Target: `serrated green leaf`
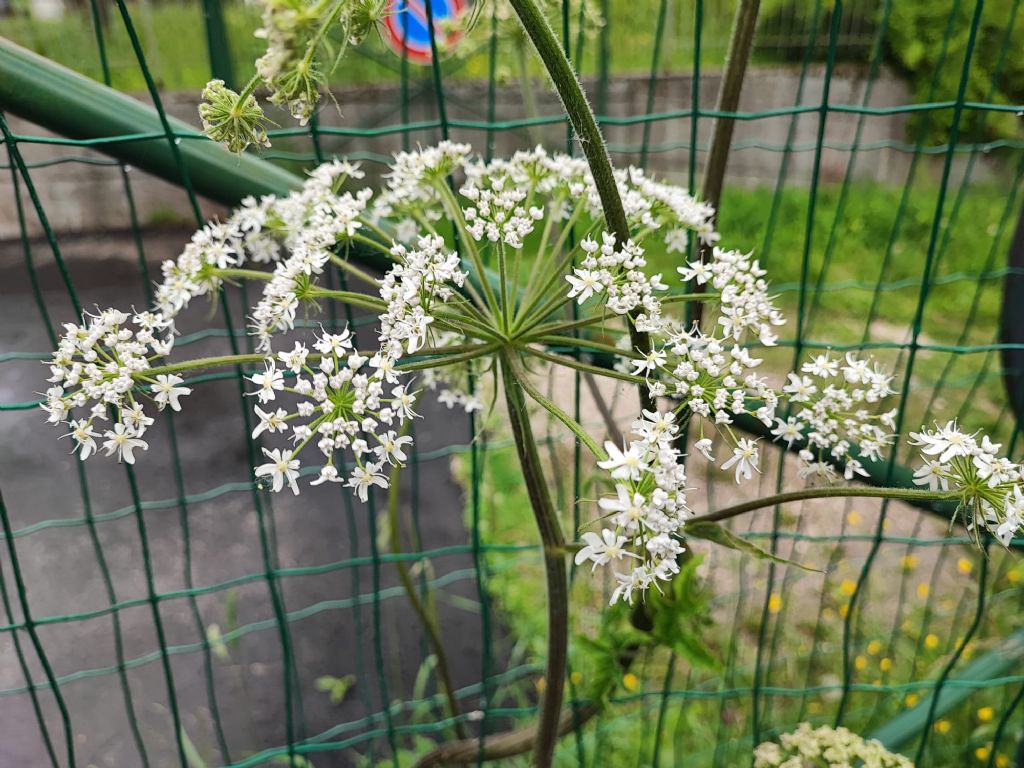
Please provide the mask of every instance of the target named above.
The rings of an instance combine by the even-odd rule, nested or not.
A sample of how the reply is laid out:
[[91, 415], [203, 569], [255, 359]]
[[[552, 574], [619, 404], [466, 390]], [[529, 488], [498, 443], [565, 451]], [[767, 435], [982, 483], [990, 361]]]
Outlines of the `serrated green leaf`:
[[749, 541], [733, 533], [726, 528], [714, 522], [706, 522], [687, 523], [683, 529], [686, 536], [702, 539], [731, 549], [749, 554], [757, 558], [771, 561], [779, 564], [794, 566], [806, 571], [820, 573], [824, 571], [773, 554], [761, 548]]

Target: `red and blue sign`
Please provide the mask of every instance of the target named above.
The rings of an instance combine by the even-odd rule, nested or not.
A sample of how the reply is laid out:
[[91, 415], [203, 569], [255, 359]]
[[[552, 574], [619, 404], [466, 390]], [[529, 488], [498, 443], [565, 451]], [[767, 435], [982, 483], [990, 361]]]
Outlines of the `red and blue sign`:
[[[390, 0], [390, 11], [385, 20], [384, 37], [399, 56], [407, 55], [409, 61], [420, 64], [430, 64], [432, 60], [430, 33], [430, 24], [426, 10], [425, 0]], [[464, 10], [464, 0], [431, 0], [431, 13], [438, 51], [442, 51], [451, 47], [460, 38], [461, 32], [454, 29], [452, 24]]]

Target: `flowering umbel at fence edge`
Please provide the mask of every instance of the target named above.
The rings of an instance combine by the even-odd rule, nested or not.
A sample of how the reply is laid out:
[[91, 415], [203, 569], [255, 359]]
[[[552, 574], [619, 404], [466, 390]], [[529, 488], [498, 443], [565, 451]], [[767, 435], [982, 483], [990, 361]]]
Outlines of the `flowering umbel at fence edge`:
[[[710, 281], [717, 293], [666, 295], [666, 284], [644, 270], [642, 244], [656, 232], [678, 245], [683, 224], [713, 244], [712, 209], [688, 219], [658, 195], [701, 211], [701, 203], [634, 170], [614, 174], [579, 85], [546, 22], [529, 0], [513, 3], [548, 67], [582, 142], [588, 162], [536, 152], [488, 165], [468, 161], [468, 148], [449, 144], [399, 156], [385, 194], [343, 192], [343, 182], [360, 174], [354, 166], [333, 163], [316, 171], [303, 191], [287, 199], [251, 201], [228, 222], [204, 228], [179, 260], [166, 266], [157, 312], [131, 315], [111, 309], [70, 328], [57, 354], [47, 409], [57, 422], [90, 405], [87, 417], [70, 418], [73, 439], [84, 458], [99, 448], [128, 462], [138, 460], [149, 420], [143, 401], [177, 409], [190, 388], [180, 374], [215, 366], [243, 363], [264, 366], [253, 374], [259, 437], [293, 436], [292, 446], [266, 449], [267, 461], [253, 470], [276, 491], [298, 490], [298, 470], [309, 453], [324, 457], [315, 482], [346, 482], [358, 494], [389, 484], [403, 461], [402, 423], [415, 416], [411, 377], [424, 370], [443, 388], [446, 373], [467, 365], [496, 367], [540, 534], [548, 577], [549, 645], [546, 687], [537, 727], [514, 748], [534, 750], [534, 764], [547, 766], [564, 722], [561, 711], [567, 631], [566, 547], [550, 497], [525, 404], [532, 399], [573, 432], [608, 473], [611, 491], [602, 504], [613, 525], [586, 536], [577, 560], [620, 569], [615, 597], [645, 605], [644, 590], [671, 585], [687, 530], [789, 499], [847, 495], [956, 500], [978, 538], [986, 528], [1005, 540], [1020, 525], [1020, 468], [997, 456], [999, 447], [959, 432], [954, 422], [914, 438], [941, 464], [924, 466], [920, 490], [824, 486], [791, 492], [696, 516], [685, 502], [686, 475], [676, 438], [680, 422], [693, 416], [729, 446], [725, 463], [740, 482], [758, 471], [759, 444], [728, 430], [731, 414], [752, 413], [774, 428], [777, 439], [811, 438], [802, 466], [808, 474], [830, 476], [838, 458], [852, 477], [859, 466], [848, 450], [860, 442], [868, 461], [888, 443], [892, 425], [879, 403], [888, 393], [889, 376], [863, 359], [822, 356], [776, 392], [755, 373], [747, 335], [769, 344], [775, 319], [764, 277], [750, 256], [718, 249], [712, 262], [681, 265], [681, 278]], [[194, 298], [237, 280], [262, 281], [267, 290], [251, 314], [261, 353], [162, 364], [173, 343], [173, 317]], [[634, 383], [642, 404], [634, 442], [604, 446], [532, 385], [526, 360], [557, 364]], [[314, 342], [274, 351], [273, 335], [292, 330], [298, 307], [332, 300], [372, 311], [380, 320], [379, 348], [359, 350], [348, 333], [319, 333]], [[735, 312], [709, 330], [678, 325], [662, 309], [697, 298]], [[540, 274], [523, 281], [519, 269], [528, 235], [551, 222], [563, 233], [590, 224], [574, 249], [560, 233], [529, 246]], [[378, 250], [396, 263], [382, 283], [345, 258], [350, 243]], [[610, 371], [551, 351], [554, 344], [621, 356], [627, 371]], [[625, 349], [572, 335], [594, 327], [611, 327], [623, 317], [630, 340]], [[335, 266], [379, 295], [324, 289], [315, 277]], [[506, 196], [524, 185], [535, 194], [550, 177], [557, 180], [543, 201]], [[474, 394], [448, 386], [448, 401], [477, 408]], [[566, 191], [560, 207], [578, 203], [579, 220], [564, 220], [556, 198], [561, 183]], [[660, 205], [670, 208], [675, 227], [643, 218]], [[437, 230], [441, 219], [455, 222], [459, 248]], [[578, 320], [563, 317], [568, 304], [579, 301], [588, 315]], [[713, 438], [702, 434], [694, 449], [713, 458]], [[349, 477], [340, 474], [335, 451], [352, 457]], [[447, 183], [450, 176], [467, 176], [457, 196]], [[735, 269], [716, 287], [714, 269]], [[663, 396], [675, 400], [668, 412], [654, 406]], [[790, 404], [784, 420], [774, 415], [781, 401]], [[287, 398], [298, 400], [292, 412], [277, 405]], [[244, 264], [274, 264], [273, 273]], [[847, 403], [873, 409], [844, 410]]]

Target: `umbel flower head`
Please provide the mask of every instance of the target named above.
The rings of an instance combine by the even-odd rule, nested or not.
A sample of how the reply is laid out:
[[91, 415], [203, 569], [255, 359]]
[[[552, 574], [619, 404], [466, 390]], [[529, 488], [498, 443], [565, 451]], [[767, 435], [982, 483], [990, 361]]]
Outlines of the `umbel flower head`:
[[130, 315], [115, 309], [108, 309], [93, 315], [85, 314], [81, 326], [69, 322], [50, 363], [50, 384], [42, 407], [49, 415], [48, 422], [68, 425], [75, 450], [83, 461], [100, 450], [99, 439], [108, 456], [116, 454], [118, 460], [131, 464], [135, 462], [134, 451], [149, 448], [142, 436], [154, 420], [143, 408], [147, 402], [154, 403], [158, 411], [168, 407], [176, 411], [181, 409], [180, 398], [191, 393], [191, 389], [182, 385], [184, 379], [172, 374], [149, 374], [153, 362], [169, 354], [173, 346], [173, 325], [159, 313], [143, 312]]
[[903, 755], [890, 752], [877, 740], [868, 740], [844, 727], [821, 726], [814, 728], [808, 723], [801, 723], [795, 731], [780, 735], [777, 742], [764, 742], [754, 749], [754, 768], [803, 768], [807, 766], [820, 766], [824, 768], [848, 768], [853, 765], [865, 768], [914, 768], [912, 761]]
[[581, 535], [585, 545], [576, 554], [575, 563], [593, 562], [593, 568], [610, 564], [616, 585], [611, 597], [612, 604], [621, 599], [630, 603], [648, 588], [671, 578], [679, 569], [675, 558], [684, 551], [679, 538], [690, 511], [686, 501], [686, 476], [680, 452], [675, 445], [679, 430], [672, 412], [645, 412], [632, 426], [636, 438], [621, 448], [610, 442], [605, 443], [607, 459], [598, 462], [598, 467], [608, 472], [616, 495], [600, 499], [599, 507], [605, 514], [600, 534], [590, 531]]
[[958, 498], [958, 513], [975, 540], [979, 540], [983, 531], [988, 531], [1006, 547], [1024, 523], [1024, 470], [1021, 465], [1000, 454], [1001, 444], [991, 442], [987, 434], [978, 441], [977, 434], [964, 433], [954, 420], [933, 429], [922, 427], [921, 432], [910, 432], [910, 444], [919, 447], [923, 463], [914, 471], [914, 483], [931, 489], [954, 492]]
[[[307, 346], [297, 342], [292, 350], [267, 359], [264, 370], [250, 377], [257, 388], [255, 412], [260, 421], [251, 435], [254, 439], [263, 434], [288, 434], [292, 448], [262, 449], [269, 461], [255, 468], [257, 478], [266, 478], [275, 493], [287, 486], [297, 495], [299, 491], [300, 455], [311, 445], [320, 473], [311, 484], [344, 483], [355, 490], [360, 499], [366, 502], [370, 486], [389, 487], [385, 467], [405, 464], [405, 448], [413, 438], [397, 434], [414, 413], [415, 398], [400, 381], [400, 377], [380, 353], [372, 358], [359, 353], [354, 347], [352, 334], [346, 327], [339, 333], [317, 333], [312, 354]], [[336, 454], [351, 454], [353, 464], [346, 478], [339, 470]], [[290, 408], [280, 406], [285, 399], [294, 401]]]
[[204, 131], [211, 139], [225, 144], [230, 152], [241, 153], [250, 145], [269, 147], [270, 143], [266, 130], [272, 124], [265, 116], [255, 97], [250, 92], [243, 96], [226, 87], [223, 80], [216, 79], [210, 81], [202, 92], [202, 101], [198, 107]]

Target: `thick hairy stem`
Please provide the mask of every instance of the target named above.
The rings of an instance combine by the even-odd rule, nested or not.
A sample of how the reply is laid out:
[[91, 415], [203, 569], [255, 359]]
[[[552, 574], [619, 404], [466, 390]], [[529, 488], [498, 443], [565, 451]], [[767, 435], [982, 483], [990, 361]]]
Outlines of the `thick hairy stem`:
[[[460, 739], [466, 739], [465, 727], [459, 718], [460, 714], [446, 654], [437, 624], [436, 615], [420, 598], [408, 568], [404, 562], [397, 559], [394, 563], [403, 589], [426, 634], [437, 663], [436, 667], [439, 681], [453, 721], [456, 735]], [[400, 554], [401, 548], [399, 514], [399, 503], [400, 499], [399, 484], [400, 467], [395, 465], [390, 474], [390, 488], [388, 496], [389, 547], [394, 554]], [[408, 424], [402, 431], [403, 436], [408, 432]]]
[[568, 587], [564, 549], [565, 542], [550, 496], [529, 418], [525, 394], [514, 372], [515, 363], [507, 355], [500, 361], [507, 408], [526, 487], [542, 542], [547, 588], [548, 633], [545, 688], [542, 694], [531, 765], [535, 768], [548, 768], [552, 763], [554, 749], [558, 739], [567, 662], [568, 616]]
[[[630, 236], [629, 226], [615, 179], [609, 155], [595, 117], [572, 66], [549, 23], [534, 0], [509, 0], [542, 60], [559, 96], [584, 153], [600, 197], [606, 222], [619, 243], [624, 243]], [[650, 340], [648, 334], [637, 330], [631, 321], [629, 327], [632, 346], [645, 355], [650, 349]], [[654, 405], [646, 388], [638, 388], [642, 408], [653, 410]]]
[[843, 487], [813, 487], [772, 495], [731, 506], [711, 513], [689, 519], [687, 523], [722, 521], [748, 512], [789, 502], [822, 498], [855, 497], [885, 498], [916, 502], [939, 502], [954, 501], [960, 498], [960, 493], [949, 491], [934, 491], [927, 489], [917, 489], [882, 487]]
[[[719, 92], [716, 110], [719, 114], [735, 112], [738, 108], [742, 85], [753, 44], [759, 10], [760, 0], [740, 0], [733, 23], [725, 66]], [[731, 118], [718, 117], [714, 125], [712, 139], [705, 167], [701, 191], [704, 200], [711, 204], [717, 216], [735, 121]], [[702, 243], [699, 249], [699, 261], [704, 262], [710, 258], [711, 247]], [[692, 319], [699, 326], [704, 305], [697, 303], [693, 309]], [[699, 285], [694, 287], [699, 294], [704, 286]]]

